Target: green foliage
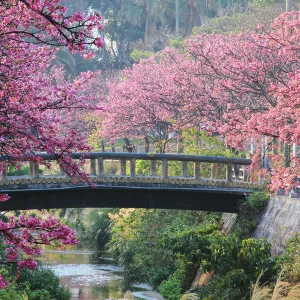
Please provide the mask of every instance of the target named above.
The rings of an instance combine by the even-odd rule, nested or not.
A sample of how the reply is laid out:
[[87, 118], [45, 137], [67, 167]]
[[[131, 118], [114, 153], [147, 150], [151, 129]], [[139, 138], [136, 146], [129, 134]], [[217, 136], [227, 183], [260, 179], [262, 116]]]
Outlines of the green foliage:
[[50, 296], [50, 293], [46, 290], [41, 289], [43, 290], [32, 291], [28, 291], [28, 300], [52, 300]]
[[45, 267], [39, 267], [34, 271], [26, 269], [22, 269], [20, 276], [17, 282], [18, 286], [17, 290], [23, 290], [28, 286], [30, 290], [28, 293], [28, 300], [33, 300], [42, 299], [46, 300], [50, 299], [63, 300], [70, 300], [70, 292], [59, 285], [59, 279], [53, 272], [53, 271]]
[[[136, 174], [139, 175], [148, 175], [148, 177], [151, 173], [150, 169], [151, 163], [151, 161], [141, 160], [136, 160]], [[157, 166], [156, 166], [158, 175], [159, 174], [161, 174], [161, 161], [157, 161]]]
[[[204, 33], [213, 34], [234, 34], [239, 32], [243, 32], [251, 30], [256, 30], [258, 24], [263, 24], [267, 29], [277, 16], [279, 16], [285, 9], [284, 2], [279, 1], [275, 0], [253, 0], [250, 4], [246, 12], [237, 13], [229, 15], [227, 14], [221, 17], [213, 18], [207, 18], [205, 24], [202, 26], [198, 26], [193, 28], [193, 35], [206, 34]], [[295, 10], [299, 9], [297, 4], [294, 1], [293, 5]]]
[[28, 296], [27, 296], [25, 291], [18, 291], [17, 292], [15, 283], [12, 283], [11, 285], [4, 289], [0, 289], [0, 299], [3, 300], [29, 300]]
[[[32, 291], [29, 287], [25, 288], [25, 290], [18, 291], [14, 282], [13, 284], [8, 287], [4, 289], [0, 289], [0, 299], [3, 300], [53, 300], [54, 298], [51, 298], [49, 291], [41, 289], [41, 290]], [[60, 298], [55, 298], [57, 300]], [[67, 299], [71, 299], [69, 298], [64, 298]]]
[[206, 156], [222, 156], [231, 157], [234, 155], [231, 150], [227, 149], [224, 145], [224, 141], [218, 136], [210, 136], [207, 132], [203, 131], [199, 131], [193, 128], [188, 129], [184, 130], [183, 134], [185, 153], [192, 154], [196, 154]]
[[14, 166], [12, 166], [8, 168], [8, 170], [7, 175], [12, 176], [16, 176], [29, 175], [29, 166], [22, 166], [21, 168], [17, 168]]
[[[233, 150], [227, 149], [224, 145], [224, 141], [220, 137], [216, 136], [209, 136], [205, 131], [201, 131], [192, 128], [183, 131], [182, 136], [184, 147], [184, 154], [194, 154], [206, 156], [224, 156], [228, 157], [237, 156], [242, 156], [244, 153], [233, 153]], [[143, 175], [148, 176], [152, 174], [150, 169], [151, 163], [152, 162], [143, 160], [136, 160], [136, 171], [137, 175]], [[181, 162], [169, 161], [168, 164], [168, 172], [169, 176], [182, 176], [182, 166]], [[201, 163], [200, 172], [200, 176], [204, 178], [210, 178], [211, 174], [212, 164], [208, 163]], [[226, 179], [226, 165], [222, 164], [217, 164], [217, 174], [218, 179]], [[194, 172], [194, 164], [191, 162], [189, 162], [187, 168], [188, 176], [193, 176]], [[161, 175], [162, 165], [161, 161], [157, 161], [156, 164], [157, 175]]]
[[[221, 232], [221, 215], [214, 213], [191, 211], [161, 210], [132, 209], [96, 210], [84, 215], [89, 221], [84, 221], [84, 226], [89, 234], [95, 236], [95, 232], [109, 219], [110, 224], [107, 228], [109, 235], [108, 247], [118, 262], [123, 267], [125, 277], [131, 281], [145, 281], [158, 289], [165, 298], [173, 300], [179, 300], [184, 292], [188, 290], [198, 270], [201, 269], [204, 273], [208, 272], [212, 274], [212, 279], [207, 285], [193, 291], [202, 299], [218, 300], [223, 299], [237, 300], [250, 299], [250, 288], [255, 282], [260, 273], [266, 269], [261, 279], [264, 283], [271, 279], [276, 269], [274, 261], [270, 253], [270, 244], [265, 241], [248, 238], [249, 230], [249, 222], [258, 215], [265, 205], [268, 198], [267, 194], [259, 192], [249, 197], [243, 205], [242, 218], [238, 217], [239, 226], [243, 229], [243, 234], [236, 227], [236, 233], [227, 235]], [[137, 173], [146, 175], [150, 174], [150, 162], [137, 161]], [[181, 171], [181, 165], [169, 164], [171, 174], [178, 175]], [[207, 137], [209, 141], [218, 144], [212, 137]], [[241, 227], [246, 219], [246, 227]], [[104, 246], [108, 239], [103, 242]]]
[[217, 256], [209, 261], [208, 260], [209, 269], [211, 269], [212, 274], [216, 274], [207, 286], [203, 287], [200, 289], [196, 290], [200, 299], [209, 299], [214, 300], [223, 299], [238, 300], [249, 299], [250, 295], [250, 286], [255, 282], [256, 274], [266, 269], [268, 270], [268, 274], [264, 274], [264, 280], [270, 280], [273, 274], [274, 268], [273, 270], [274, 263], [270, 253], [270, 246], [264, 242], [250, 239], [248, 240], [244, 240], [240, 244], [237, 239], [235, 243], [229, 243], [226, 248], [222, 245], [224, 241], [213, 245], [215, 249], [211, 255]]
[[[196, 129], [191, 128], [183, 131], [183, 135], [185, 153], [190, 154], [196, 154], [204, 156], [222, 156], [229, 157], [238, 156], [229, 149], [224, 146], [224, 141], [218, 136], [212, 136], [208, 135], [205, 131], [199, 131]], [[208, 179], [211, 175], [211, 167], [212, 167], [210, 163], [202, 163], [200, 168], [201, 172], [200, 176]], [[218, 164], [217, 168], [218, 178], [221, 179], [226, 179], [226, 166], [223, 164]], [[193, 171], [193, 167], [191, 164], [189, 167], [189, 172], [191, 175]], [[243, 155], [240, 152], [239, 155]]]
[[275, 267], [275, 262], [271, 255], [271, 244], [264, 240], [250, 238], [241, 241], [241, 246], [237, 255], [237, 266], [242, 267], [250, 278], [251, 282], [255, 282], [256, 278], [259, 276], [262, 271], [267, 270], [264, 274], [262, 278], [266, 280], [267, 279], [271, 278], [273, 271]]
[[257, 7], [259, 8], [263, 8], [267, 6], [268, 5], [272, 4], [276, 2], [275, 0], [252, 0], [253, 4]]
[[268, 194], [264, 192], [256, 192], [247, 197], [247, 205], [248, 207], [251, 211], [251, 213], [256, 214], [261, 213], [262, 211], [265, 207], [269, 198], [269, 194]]
[[[249, 288], [256, 279], [262, 270], [268, 270], [264, 275], [263, 280], [268, 280], [273, 276], [275, 262], [271, 256], [271, 249], [270, 244], [265, 241], [252, 239], [240, 240], [236, 235], [232, 234], [227, 236], [219, 230], [217, 226], [212, 224], [179, 233], [170, 237], [166, 237], [165, 246], [173, 252], [175, 256], [184, 261], [186, 266], [193, 266], [196, 270], [199, 266], [204, 273], [208, 272], [215, 275], [213, 280], [206, 286], [196, 292], [201, 296], [198, 298], [240, 300], [249, 298]], [[162, 287], [162, 292], [166, 293], [171, 285], [178, 284], [178, 277], [170, 276], [170, 282], [165, 281]], [[179, 299], [177, 294], [175, 299]]]
[[169, 41], [169, 46], [176, 49], [180, 49], [183, 46], [184, 42], [184, 38], [182, 37], [179, 37], [175, 38], [170, 38]]
[[188, 263], [200, 264], [203, 271], [205, 272], [209, 272], [213, 271], [219, 274], [223, 274], [232, 269], [244, 269], [247, 274], [252, 280], [256, 280], [261, 271], [269, 268], [273, 261], [270, 255], [270, 244], [262, 240], [248, 239], [240, 241], [236, 235], [232, 234], [228, 236], [219, 231], [216, 225], [208, 225], [198, 229], [199, 230], [189, 230], [178, 234], [170, 238], [164, 243], [175, 253], [186, 259]]
[[101, 251], [105, 250], [105, 248], [111, 237], [111, 233], [110, 229], [111, 223], [108, 214], [114, 211], [114, 209], [101, 209], [103, 210], [95, 209], [88, 209], [84, 211], [84, 218], [83, 229], [84, 231], [81, 236], [81, 240], [84, 244], [89, 245], [94, 249]]
[[192, 264], [186, 262], [184, 258], [178, 258], [176, 265], [176, 270], [168, 279], [163, 281], [159, 286], [158, 289], [162, 295], [168, 299], [173, 300], [179, 300], [184, 292], [185, 290], [189, 289], [190, 285], [194, 278], [197, 272], [197, 268]]
[[180, 299], [183, 292], [182, 288], [181, 287], [181, 283], [179, 279], [174, 275], [172, 277], [167, 280], [163, 281], [158, 288], [158, 291], [165, 297], [170, 300], [178, 300]]
[[[238, 235], [233, 234], [227, 235], [220, 231], [220, 214], [186, 211], [160, 210], [120, 209], [118, 213], [109, 215], [112, 221], [112, 236], [110, 247], [119, 263], [123, 267], [125, 276], [131, 280], [147, 281], [159, 290], [166, 299], [179, 300], [184, 292], [188, 290], [199, 268], [204, 272], [209, 272], [214, 275], [210, 283], [196, 292], [200, 295], [199, 299], [228, 299], [233, 300], [250, 299], [250, 287], [262, 270], [268, 270], [261, 279], [265, 281], [272, 277], [274, 270], [274, 261], [270, 253], [270, 244], [263, 240], [247, 239], [241, 240]], [[249, 199], [249, 206], [256, 208], [262, 206], [264, 195], [258, 195]]]
[[133, 280], [145, 281], [157, 287], [163, 280], [167, 280], [176, 270], [176, 258], [170, 248], [166, 245], [167, 236], [173, 236], [204, 221], [204, 217], [205, 213], [201, 212], [168, 210], [157, 210], [125, 209], [121, 209], [119, 213], [111, 216], [114, 223], [112, 227], [112, 240], [110, 244], [110, 248], [114, 253], [120, 264], [124, 268], [125, 276]]
[[167, 215], [165, 211], [155, 210], [153, 211], [136, 209], [132, 211], [121, 209], [118, 215], [114, 215], [113, 219], [115, 223], [112, 229], [113, 233], [111, 248], [122, 266], [123, 266], [126, 277], [132, 280], [144, 280], [155, 286], [168, 277], [170, 273], [174, 270], [174, 258], [170, 252], [164, 250], [159, 244], [161, 232], [169, 221], [170, 224], [172, 216], [177, 214], [173, 211]]
[[248, 196], [246, 201], [240, 204], [239, 215], [238, 213], [237, 219], [234, 230], [241, 238], [249, 237], [256, 227], [261, 213], [265, 207], [269, 198], [269, 193], [258, 191]]
[[181, 176], [182, 172], [181, 167], [182, 169], [182, 165], [181, 162], [175, 161], [169, 161], [168, 164], [168, 172], [169, 176]]
[[198, 295], [199, 299], [212, 300], [228, 299], [233, 300], [249, 300], [249, 294], [246, 288], [246, 292], [244, 287], [246, 287], [249, 289], [249, 284], [247, 276], [245, 274], [244, 270], [240, 269], [232, 270], [221, 276], [215, 275], [213, 279], [204, 287], [199, 288], [195, 288], [194, 292]]
[[[26, 166], [21, 166], [20, 168], [13, 166], [9, 167], [8, 170], [7, 175], [10, 176], [17, 176], [28, 175], [30, 174], [30, 170], [29, 166], [25, 165]], [[39, 174], [43, 174], [43, 170], [41, 169], [39, 169]]]
[[150, 57], [154, 55], [154, 52], [147, 51], [143, 51], [136, 49], [135, 49], [130, 53], [130, 57], [133, 61], [137, 63], [142, 59], [150, 58]]
[[298, 235], [296, 236], [290, 240], [285, 250], [285, 253], [281, 255], [277, 258], [277, 263], [280, 268], [283, 269], [282, 275], [282, 279], [286, 280], [292, 284], [300, 282], [300, 236]]
[[0, 289], [0, 299], [3, 300], [70, 300], [70, 292], [59, 286], [59, 278], [49, 269], [43, 267], [39, 267], [33, 271], [26, 269], [21, 269], [19, 279], [16, 281], [14, 277], [10, 275], [10, 271], [16, 267], [14, 266], [5, 266], [7, 267], [0, 270], [1, 274], [10, 279], [11, 285], [4, 289]]
[[[136, 171], [137, 175], [144, 175], [148, 176], [151, 175], [151, 171], [150, 167], [151, 165], [151, 161], [140, 160], [136, 160]], [[181, 162], [175, 161], [169, 161], [168, 164], [168, 172], [169, 176], [181, 176], [181, 171], [182, 173], [181, 166]], [[156, 169], [157, 175], [161, 175], [162, 169], [162, 162], [157, 160], [156, 165]], [[193, 170], [193, 166], [189, 164], [189, 173], [191, 174]]]

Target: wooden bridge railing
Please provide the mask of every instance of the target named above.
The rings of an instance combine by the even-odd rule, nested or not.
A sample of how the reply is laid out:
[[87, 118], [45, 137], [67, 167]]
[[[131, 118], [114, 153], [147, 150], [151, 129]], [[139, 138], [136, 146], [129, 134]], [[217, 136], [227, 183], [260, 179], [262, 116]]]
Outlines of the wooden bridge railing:
[[[105, 177], [105, 169], [104, 160], [118, 160], [120, 168], [119, 168], [121, 176], [126, 176], [126, 162], [130, 161], [129, 168], [130, 172], [129, 176], [133, 178], [137, 176], [136, 171], [136, 160], [141, 160], [150, 161], [150, 177], [157, 177], [161, 176], [162, 180], [169, 177], [168, 166], [168, 161], [174, 161], [181, 162], [181, 173], [183, 178], [190, 177], [188, 174], [188, 163], [192, 162], [194, 165], [192, 178], [196, 179], [200, 179], [200, 173], [201, 163], [207, 163], [211, 164], [211, 174], [210, 178], [217, 179], [218, 173], [218, 164], [226, 165], [226, 181], [230, 182], [233, 181], [233, 177], [239, 177], [234, 171], [234, 165], [238, 170], [241, 166], [244, 170], [246, 166], [251, 164], [251, 160], [243, 158], [233, 158], [213, 156], [204, 156], [175, 154], [160, 154], [138, 153], [92, 152], [84, 153], [74, 153], [70, 155], [72, 159], [84, 159], [89, 160], [89, 172], [90, 176]], [[30, 174], [31, 178], [39, 178], [39, 168], [38, 164], [30, 162]], [[50, 155], [46, 153], [37, 153], [36, 156], [46, 161], [54, 161], [58, 159], [60, 155]], [[243, 172], [242, 180], [247, 181], [250, 179], [246, 171]], [[161, 161], [161, 175], [158, 175], [158, 161]], [[6, 171], [2, 171], [2, 180], [5, 180], [7, 176]], [[28, 161], [28, 158], [20, 158], [20, 161]], [[65, 176], [64, 172], [61, 168], [60, 176]], [[0, 160], [5, 161], [5, 157], [0, 158]]]

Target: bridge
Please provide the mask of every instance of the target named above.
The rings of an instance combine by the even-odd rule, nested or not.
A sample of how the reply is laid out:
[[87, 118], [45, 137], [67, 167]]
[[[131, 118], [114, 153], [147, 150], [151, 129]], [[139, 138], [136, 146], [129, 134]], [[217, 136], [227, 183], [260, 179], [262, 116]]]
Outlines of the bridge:
[[[22, 176], [8, 176], [6, 171], [2, 171], [2, 177], [0, 183], [0, 193], [6, 193], [12, 198], [8, 201], [0, 203], [0, 211], [12, 210], [89, 207], [165, 208], [172, 209], [184, 209], [226, 212], [238, 212], [238, 202], [257, 189], [263, 189], [263, 185], [257, 182], [249, 182], [249, 172], [246, 167], [251, 164], [251, 159], [192, 155], [170, 154], [88, 152], [90, 153], [72, 153], [71, 158], [76, 160], [84, 157], [89, 163], [88, 171], [89, 179], [92, 184], [80, 181], [76, 183], [61, 170], [59, 174], [49, 175], [41, 175], [38, 164], [30, 162], [30, 174]], [[45, 161], [56, 161], [58, 156], [41, 153], [35, 155]], [[145, 161], [146, 170], [139, 175], [136, 171], [136, 162]], [[108, 174], [108, 166], [113, 162], [118, 164], [118, 174]], [[170, 174], [170, 163], [180, 168], [180, 174]]]

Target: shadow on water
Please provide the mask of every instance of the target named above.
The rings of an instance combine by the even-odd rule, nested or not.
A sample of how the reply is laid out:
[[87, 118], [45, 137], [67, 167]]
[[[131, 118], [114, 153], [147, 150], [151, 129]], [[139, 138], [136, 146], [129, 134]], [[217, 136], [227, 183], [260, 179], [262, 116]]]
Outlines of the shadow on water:
[[58, 251], [54, 251], [48, 250], [43, 253], [42, 258], [42, 262], [54, 271], [57, 276], [59, 276], [61, 284], [70, 290], [72, 294], [72, 300], [90, 300], [121, 299], [129, 288], [137, 298], [149, 300], [162, 299], [160, 295], [154, 292], [151, 287], [145, 284], [138, 283], [128, 286], [122, 276], [120, 267], [116, 265], [110, 257], [99, 257], [98, 252], [88, 251], [78, 251], [74, 250]]

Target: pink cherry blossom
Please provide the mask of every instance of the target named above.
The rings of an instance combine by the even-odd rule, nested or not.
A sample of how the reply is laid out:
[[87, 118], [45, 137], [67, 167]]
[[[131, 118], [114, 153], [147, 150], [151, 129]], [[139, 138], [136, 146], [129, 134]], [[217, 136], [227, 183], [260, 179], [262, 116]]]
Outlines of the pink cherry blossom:
[[[299, 26], [300, 12], [288, 12], [275, 19], [269, 31], [258, 24], [258, 32], [247, 32], [229, 35], [203, 34], [189, 38], [180, 51], [168, 49], [147, 60], [142, 61], [123, 73], [119, 81], [111, 84], [107, 103], [102, 116], [104, 120], [101, 134], [112, 139], [118, 138], [151, 136], [155, 140], [159, 135], [158, 142], [166, 141], [170, 132], [180, 133], [182, 129], [190, 126], [223, 136], [227, 145], [244, 151], [245, 144], [254, 138], [257, 142], [257, 149], [263, 151], [253, 156], [252, 169], [256, 168], [262, 175], [266, 175], [266, 170], [261, 168], [263, 159], [268, 155], [271, 159], [272, 174], [271, 189], [276, 190], [282, 188], [289, 189], [298, 184], [297, 177], [300, 172], [300, 158], [298, 154], [291, 159], [290, 166], [286, 165], [282, 155], [273, 155], [278, 149], [278, 143], [299, 144], [300, 136], [300, 90], [299, 86], [300, 76], [300, 31]], [[159, 132], [163, 133], [160, 137]]]
[[[71, 160], [68, 154], [74, 151], [83, 151], [91, 149], [86, 144], [83, 134], [76, 132], [69, 123], [73, 122], [76, 116], [84, 115], [86, 111], [93, 109], [97, 102], [99, 94], [95, 94], [90, 88], [99, 74], [90, 72], [83, 73], [73, 80], [69, 79], [61, 67], [51, 67], [51, 60], [55, 57], [58, 47], [69, 47], [74, 52], [80, 52], [86, 58], [91, 57], [90, 46], [102, 47], [99, 31], [103, 28], [102, 19], [97, 12], [87, 15], [80, 12], [66, 16], [67, 8], [61, 5], [58, 0], [13, 0], [0, 2], [0, 146], [1, 158], [0, 169], [5, 171], [10, 166], [15, 165], [19, 166], [20, 158], [25, 158], [34, 162], [51, 167], [50, 162], [43, 161], [34, 154], [38, 152], [45, 152], [57, 156], [58, 164], [74, 179], [88, 181], [88, 177], [81, 169], [84, 159], [77, 163]], [[75, 232], [63, 224], [58, 220], [51, 217], [44, 219], [27, 215], [21, 215], [17, 218], [10, 215], [7, 221], [0, 220], [0, 237], [6, 247], [4, 255], [0, 259], [2, 263], [15, 263], [20, 268], [34, 269], [37, 265], [34, 258], [42, 253], [41, 245], [52, 245], [54, 241], [59, 246], [77, 243]], [[10, 283], [0, 274], [0, 288], [5, 288]], [[0, 201], [8, 201], [8, 195], [4, 194], [0, 196]]]

